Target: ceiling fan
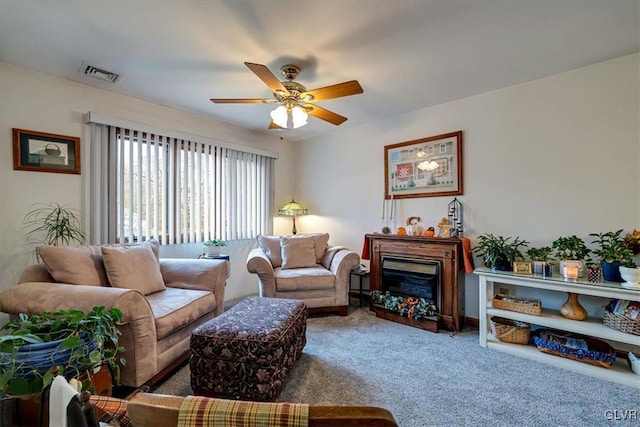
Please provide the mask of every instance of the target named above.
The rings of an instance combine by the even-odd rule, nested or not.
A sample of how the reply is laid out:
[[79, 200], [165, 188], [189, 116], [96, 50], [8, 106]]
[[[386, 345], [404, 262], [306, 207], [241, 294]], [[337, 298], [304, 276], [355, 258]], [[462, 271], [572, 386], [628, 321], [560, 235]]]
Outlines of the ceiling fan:
[[[298, 66], [289, 64], [281, 67], [281, 73], [286, 81], [281, 81], [264, 65], [246, 62], [244, 64], [260, 78], [273, 92], [274, 98], [212, 98], [211, 101], [215, 103], [244, 103], [249, 104], [254, 103], [281, 104], [271, 112], [272, 120], [268, 129], [280, 129], [290, 127], [297, 128], [306, 125], [308, 114], [335, 125], [341, 125], [347, 118], [338, 114], [315, 105], [315, 102], [363, 93], [363, 89], [357, 81], [353, 80], [308, 91], [302, 84], [294, 81], [299, 75], [301, 70]], [[292, 126], [289, 126], [289, 117], [291, 117]]]

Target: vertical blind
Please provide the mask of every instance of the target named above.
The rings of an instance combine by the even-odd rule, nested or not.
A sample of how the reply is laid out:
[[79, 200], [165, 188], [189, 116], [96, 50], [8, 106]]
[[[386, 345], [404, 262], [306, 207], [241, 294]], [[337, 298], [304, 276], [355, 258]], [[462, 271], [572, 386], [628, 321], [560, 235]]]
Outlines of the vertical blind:
[[92, 243], [131, 242], [156, 238], [163, 244], [173, 244], [199, 242], [211, 239], [235, 240], [255, 238], [259, 234], [270, 234], [272, 230], [274, 158], [265, 155], [246, 152], [214, 144], [115, 126], [91, 123], [91, 239]]

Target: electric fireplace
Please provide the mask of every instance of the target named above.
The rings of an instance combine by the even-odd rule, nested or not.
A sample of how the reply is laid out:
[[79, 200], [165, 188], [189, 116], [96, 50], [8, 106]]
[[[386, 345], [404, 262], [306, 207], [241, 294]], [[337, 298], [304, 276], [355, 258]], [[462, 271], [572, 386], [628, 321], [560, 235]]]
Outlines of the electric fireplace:
[[388, 292], [392, 295], [423, 298], [432, 302], [437, 307], [437, 315], [431, 318], [413, 319], [401, 316], [376, 304], [370, 305], [376, 316], [435, 332], [442, 328], [452, 331], [460, 331], [464, 325], [464, 278], [461, 240], [457, 238], [442, 238], [419, 236], [406, 236], [375, 234], [366, 234], [370, 251], [370, 285], [372, 291]]

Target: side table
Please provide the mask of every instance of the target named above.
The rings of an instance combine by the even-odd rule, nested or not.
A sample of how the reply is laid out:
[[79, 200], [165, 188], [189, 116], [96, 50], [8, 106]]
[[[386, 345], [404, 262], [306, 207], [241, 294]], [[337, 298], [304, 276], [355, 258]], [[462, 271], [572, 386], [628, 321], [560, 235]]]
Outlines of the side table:
[[355, 268], [350, 271], [350, 279], [354, 276], [358, 276], [358, 288], [356, 289], [351, 288], [351, 279], [349, 284], [350, 286], [349, 292], [349, 296], [352, 297], [358, 298], [359, 302], [359, 307], [363, 307], [362, 306], [363, 299], [368, 300], [370, 294], [370, 290], [363, 290], [363, 280], [365, 277], [369, 277], [370, 273], [369, 270]]
[[225, 260], [230, 261], [230, 256], [226, 254], [220, 254], [218, 255], [209, 256], [201, 255], [197, 258], [200, 259], [208, 259], [221, 260]]

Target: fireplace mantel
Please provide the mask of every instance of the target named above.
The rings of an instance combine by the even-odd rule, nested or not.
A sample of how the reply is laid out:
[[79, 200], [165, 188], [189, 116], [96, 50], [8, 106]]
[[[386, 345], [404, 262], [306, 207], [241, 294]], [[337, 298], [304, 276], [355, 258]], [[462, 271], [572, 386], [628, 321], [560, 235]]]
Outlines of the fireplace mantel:
[[417, 236], [408, 236], [373, 234], [366, 234], [370, 247], [370, 285], [372, 291], [381, 290], [382, 270], [382, 261], [384, 257], [393, 256], [422, 260], [432, 260], [441, 262], [441, 303], [439, 309], [441, 321], [422, 319], [418, 321], [392, 314], [386, 310], [373, 306], [376, 316], [433, 331], [437, 331], [440, 327], [452, 331], [460, 331], [464, 325], [464, 277], [462, 257], [462, 244], [460, 239]]

